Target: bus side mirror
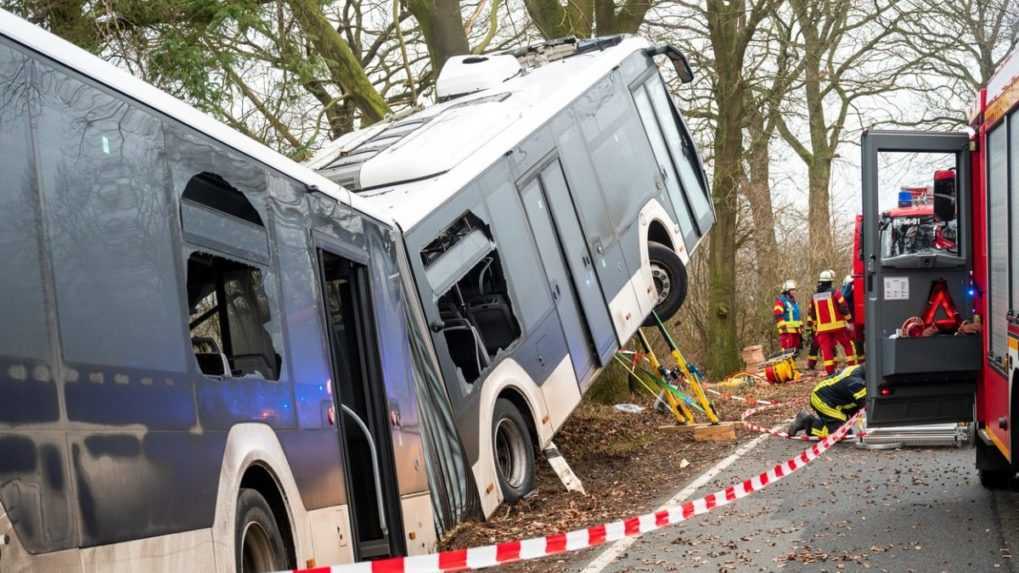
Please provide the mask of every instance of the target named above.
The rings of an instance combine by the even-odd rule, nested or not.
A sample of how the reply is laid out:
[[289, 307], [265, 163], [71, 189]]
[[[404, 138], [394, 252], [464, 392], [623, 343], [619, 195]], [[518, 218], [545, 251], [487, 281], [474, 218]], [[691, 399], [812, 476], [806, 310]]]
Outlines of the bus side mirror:
[[956, 171], [953, 169], [935, 171], [934, 176], [933, 199], [935, 220], [943, 222], [947, 222], [955, 220], [957, 215], [957, 210], [956, 206], [957, 198]]
[[694, 74], [684, 54], [672, 45], [666, 44], [643, 50], [645, 54], [651, 57], [660, 55], [664, 55], [670, 60], [677, 75], [682, 83], [690, 83], [694, 78]]

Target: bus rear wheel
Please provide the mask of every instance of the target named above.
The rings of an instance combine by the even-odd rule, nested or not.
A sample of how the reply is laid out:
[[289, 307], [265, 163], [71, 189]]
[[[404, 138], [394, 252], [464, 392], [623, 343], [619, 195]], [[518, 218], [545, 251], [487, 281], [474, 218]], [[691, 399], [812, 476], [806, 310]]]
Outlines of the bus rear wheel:
[[[681, 307], [687, 295], [688, 283], [688, 277], [686, 269], [677, 253], [666, 245], [649, 240], [648, 247], [649, 259], [653, 284], [657, 293], [657, 298], [654, 309], [660, 319], [664, 321], [672, 317]], [[644, 326], [649, 327], [657, 325], [652, 315], [645, 320]]]
[[521, 413], [513, 403], [505, 399], [497, 399], [493, 417], [492, 440], [499, 483], [505, 502], [513, 504], [533, 489], [535, 469], [535, 452], [526, 423]]
[[288, 568], [288, 558], [285, 544], [272, 510], [263, 496], [256, 490], [249, 488], [242, 488], [238, 497], [236, 529], [235, 534], [237, 571], [241, 573], [260, 573], [284, 570]]

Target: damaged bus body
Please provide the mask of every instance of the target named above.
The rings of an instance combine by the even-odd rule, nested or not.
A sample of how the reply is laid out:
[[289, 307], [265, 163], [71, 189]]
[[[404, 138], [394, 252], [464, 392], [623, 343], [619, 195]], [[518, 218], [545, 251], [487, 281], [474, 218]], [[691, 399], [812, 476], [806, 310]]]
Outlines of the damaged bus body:
[[[0, 10], [0, 258], [4, 262], [0, 298], [0, 571], [268, 571], [432, 551], [437, 537], [431, 503], [464, 493], [432, 482], [427, 466], [464, 463], [455, 426], [431, 355], [398, 232], [385, 217], [331, 182], [76, 47]], [[476, 494], [460, 506], [477, 509]]]
[[527, 493], [533, 484], [535, 444], [544, 448], [575, 407], [597, 373], [653, 312], [668, 319], [686, 297], [686, 263], [715, 220], [704, 170], [684, 122], [671, 99], [653, 57], [666, 56], [683, 82], [692, 79], [684, 57], [671, 47], [655, 47], [638, 37], [555, 41], [508, 54], [453, 58], [443, 69], [436, 86], [440, 103], [413, 114], [354, 132], [328, 145], [309, 165], [387, 213], [401, 226], [411, 269], [485, 515], [503, 501], [514, 501]]

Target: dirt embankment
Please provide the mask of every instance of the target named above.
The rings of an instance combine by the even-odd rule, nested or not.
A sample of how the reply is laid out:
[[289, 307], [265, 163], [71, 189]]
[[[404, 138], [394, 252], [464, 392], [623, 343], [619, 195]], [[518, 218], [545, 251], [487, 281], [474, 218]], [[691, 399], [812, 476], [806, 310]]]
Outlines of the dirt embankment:
[[[696, 442], [690, 433], [661, 429], [674, 422], [671, 416], [651, 411], [651, 399], [634, 397], [633, 401], [648, 408], [639, 414], [622, 413], [609, 406], [585, 402], [580, 405], [557, 435], [555, 442], [586, 488], [586, 496], [566, 491], [543, 458], [539, 456], [535, 491], [514, 506], [501, 506], [487, 522], [464, 524], [442, 541], [442, 549], [470, 547], [582, 528], [653, 510], [693, 478], [757, 434], [737, 427], [737, 443]], [[758, 385], [729, 392], [733, 395], [783, 402], [806, 397], [812, 387], [813, 377], [806, 377], [799, 382], [780, 386]], [[506, 566], [502, 571], [562, 571], [574, 555], [563, 556]], [[715, 399], [715, 405], [722, 420], [738, 421], [746, 406], [738, 400]], [[755, 416], [753, 420], [767, 427], [792, 416], [798, 407], [789, 406]]]

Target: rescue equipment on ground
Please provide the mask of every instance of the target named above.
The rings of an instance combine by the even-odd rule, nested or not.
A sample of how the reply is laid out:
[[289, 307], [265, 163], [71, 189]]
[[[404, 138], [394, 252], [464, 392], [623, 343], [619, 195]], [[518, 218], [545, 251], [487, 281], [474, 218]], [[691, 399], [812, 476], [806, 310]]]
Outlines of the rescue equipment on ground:
[[656, 312], [651, 312], [661, 335], [669, 347], [673, 358], [676, 363], [679, 373], [693, 393], [710, 422], [714, 424], [718, 423], [719, 419], [715, 412], [702, 387], [700, 378], [694, 375], [688, 364], [668, 330]]
[[786, 356], [769, 362], [764, 366], [765, 379], [771, 384], [780, 384], [793, 381], [799, 377], [793, 356]]

